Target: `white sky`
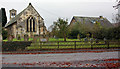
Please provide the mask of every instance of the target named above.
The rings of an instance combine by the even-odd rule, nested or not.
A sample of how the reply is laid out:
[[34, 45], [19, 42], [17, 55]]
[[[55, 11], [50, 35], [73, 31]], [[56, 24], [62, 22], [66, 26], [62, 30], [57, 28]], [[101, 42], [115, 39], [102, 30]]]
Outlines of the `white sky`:
[[13, 8], [17, 10], [17, 14], [19, 13], [28, 6], [29, 2], [33, 3], [32, 4], [42, 17], [44, 18], [45, 24], [47, 27], [47, 28], [51, 25], [52, 25], [54, 20], [55, 22], [59, 17], [63, 18], [67, 18], [70, 21], [74, 15], [81, 16], [103, 16], [107, 18], [110, 22], [112, 22], [113, 14], [115, 14], [117, 10], [116, 10], [112, 7], [115, 5], [115, 1], [117, 0], [0, 0], [0, 8], [2, 7], [6, 9], [6, 12], [8, 20], [9, 22], [9, 10], [11, 10]]

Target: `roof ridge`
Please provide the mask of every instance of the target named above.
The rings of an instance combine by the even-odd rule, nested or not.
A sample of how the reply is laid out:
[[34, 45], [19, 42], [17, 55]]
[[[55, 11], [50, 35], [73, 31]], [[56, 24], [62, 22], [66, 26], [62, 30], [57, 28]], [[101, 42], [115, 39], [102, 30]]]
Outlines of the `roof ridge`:
[[[97, 17], [91, 16], [72, 16], [75, 17], [82, 17], [86, 18], [84, 17], [89, 18], [100, 18], [96, 16]], [[103, 18], [104, 18], [104, 17], [103, 16]]]
[[13, 22], [11, 21], [15, 22], [15, 20], [14, 19], [21, 15], [24, 10], [26, 10], [27, 7], [28, 9], [29, 4], [28, 6], [19, 13], [16, 15], [14, 15], [16, 16], [12, 18], [5, 26], [6, 27], [10, 25], [10, 22]]

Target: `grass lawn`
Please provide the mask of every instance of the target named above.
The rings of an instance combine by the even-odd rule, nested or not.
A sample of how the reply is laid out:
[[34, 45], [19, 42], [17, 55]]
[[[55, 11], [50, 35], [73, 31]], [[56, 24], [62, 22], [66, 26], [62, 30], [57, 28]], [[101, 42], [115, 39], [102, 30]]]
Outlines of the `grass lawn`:
[[[49, 41], [64, 41], [64, 39], [62, 38], [54, 39], [56, 38], [49, 38]], [[66, 39], [66, 41], [80, 41], [79, 39]], [[18, 40], [15, 38], [11, 41], [24, 41], [24, 39], [22, 38], [19, 40]], [[29, 41], [32, 41], [33, 39], [34, 38], [29, 38]], [[4, 39], [6, 40], [2, 40], [4, 41], [8, 41], [8, 39]], [[85, 40], [83, 39], [81, 39], [81, 41], [83, 41]], [[39, 41], [39, 38], [36, 40]]]
[[[64, 39], [62, 38], [54, 39], [56, 38], [49, 38], [49, 41], [64, 41]], [[66, 41], [81, 41], [78, 39], [68, 39], [67, 37]], [[82, 38], [81, 40], [83, 40]]]
[[[22, 38], [19, 40], [18, 40], [15, 38], [11, 41], [24, 41], [24, 38]], [[29, 41], [32, 41], [33, 39], [34, 38], [29, 38], [28, 42]], [[4, 39], [6, 40], [2, 40], [4, 41], [8, 41], [8, 39]]]

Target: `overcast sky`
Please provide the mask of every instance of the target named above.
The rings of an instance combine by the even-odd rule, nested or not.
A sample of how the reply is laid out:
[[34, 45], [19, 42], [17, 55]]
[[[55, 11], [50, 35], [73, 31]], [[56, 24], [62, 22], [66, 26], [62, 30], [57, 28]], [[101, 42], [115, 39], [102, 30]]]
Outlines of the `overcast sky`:
[[110, 22], [114, 22], [112, 21], [113, 17], [113, 13], [114, 14], [118, 11], [114, 9], [113, 6], [114, 4], [115, 6], [115, 1], [117, 0], [18, 0], [20, 1], [16, 0], [0, 0], [0, 8], [2, 7], [6, 9], [6, 12], [8, 20], [9, 22], [9, 10], [11, 10], [13, 8], [17, 10], [17, 14], [19, 13], [28, 6], [29, 3], [31, 2], [34, 7], [44, 19], [45, 24], [47, 27], [47, 28], [54, 23], [52, 22], [55, 21], [60, 17], [63, 18], [67, 18], [69, 21], [70, 23], [70, 19], [71, 20], [73, 16], [89, 16], [87, 17], [93, 16], [91, 17], [96, 16], [103, 16], [107, 18]]

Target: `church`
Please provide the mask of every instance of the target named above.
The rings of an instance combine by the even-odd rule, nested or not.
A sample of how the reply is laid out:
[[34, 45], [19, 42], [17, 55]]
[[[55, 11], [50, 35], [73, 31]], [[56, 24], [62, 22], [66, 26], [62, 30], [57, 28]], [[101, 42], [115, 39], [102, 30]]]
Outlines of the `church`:
[[18, 36], [22, 38], [24, 38], [24, 35], [28, 35], [29, 37], [33, 37], [34, 35], [43, 36], [47, 34], [47, 30], [45, 24], [44, 25], [44, 20], [32, 5], [30, 2], [29, 5], [26, 7], [28, 8], [26, 8], [18, 14], [17, 15], [17, 10], [13, 9], [9, 11], [10, 13], [10, 21], [5, 25], [5, 29], [6, 28], [8, 32], [8, 36], [12, 35], [14, 37], [12, 38], [17, 38]]

